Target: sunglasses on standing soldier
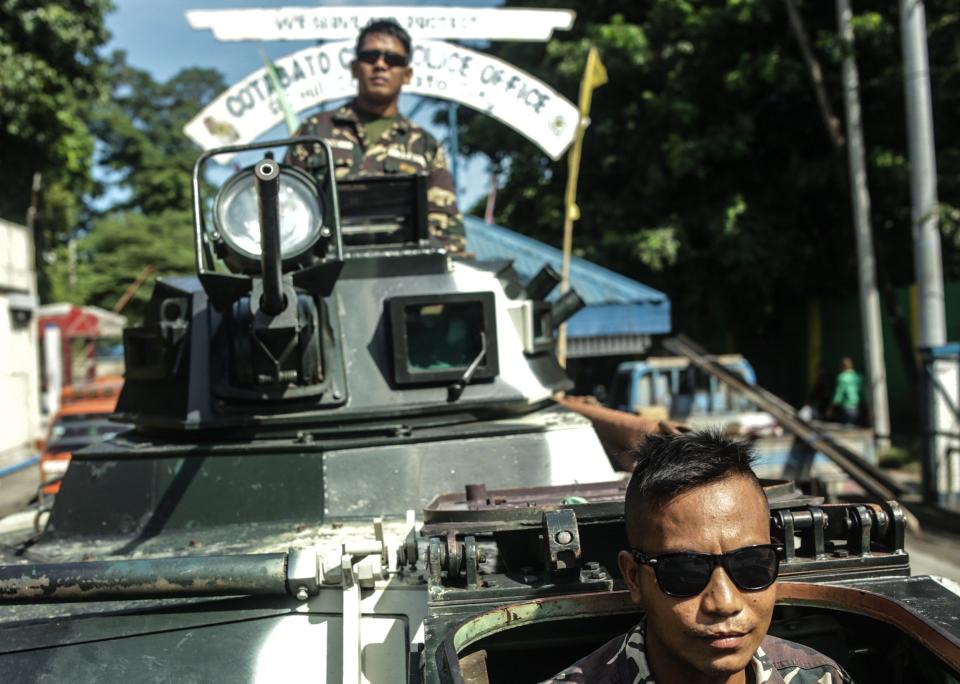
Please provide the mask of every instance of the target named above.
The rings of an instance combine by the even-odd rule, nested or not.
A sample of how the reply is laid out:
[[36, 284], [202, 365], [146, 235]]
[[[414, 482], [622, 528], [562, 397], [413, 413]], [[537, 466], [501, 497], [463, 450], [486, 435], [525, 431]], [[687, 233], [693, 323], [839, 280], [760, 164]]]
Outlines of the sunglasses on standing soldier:
[[636, 549], [630, 549], [637, 564], [648, 565], [653, 568], [660, 588], [666, 595], [676, 598], [687, 598], [698, 595], [706, 588], [715, 567], [721, 566], [735, 585], [743, 591], [759, 591], [771, 586], [778, 576], [779, 568], [779, 553], [783, 548], [773, 544], [746, 546], [720, 555], [691, 552], [667, 553], [649, 557]]
[[407, 66], [408, 61], [406, 56], [396, 52], [380, 50], [366, 49], [368, 50], [362, 50], [357, 53], [357, 59], [360, 61], [370, 65], [375, 65], [382, 57], [386, 65], [391, 68]]

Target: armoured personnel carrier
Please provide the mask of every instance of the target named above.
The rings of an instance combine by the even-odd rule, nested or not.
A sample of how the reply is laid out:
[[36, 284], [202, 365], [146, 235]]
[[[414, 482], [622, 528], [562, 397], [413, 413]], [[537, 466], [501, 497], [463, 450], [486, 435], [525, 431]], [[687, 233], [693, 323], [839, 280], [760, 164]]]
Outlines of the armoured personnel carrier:
[[[193, 171], [197, 277], [162, 279], [153, 294], [145, 324], [125, 331], [126, 377], [117, 412], [137, 428], [74, 456], [46, 523], [22, 532], [5, 525], [0, 583], [0, 677], [5, 681], [145, 681], [528, 682], [548, 676], [638, 618], [624, 595], [613, 558], [623, 543], [622, 488], [589, 421], [551, 400], [569, 382], [553, 358], [553, 327], [578, 308], [576, 294], [545, 302], [557, 279], [547, 269], [526, 285], [515, 280], [508, 265], [453, 261], [426, 236], [423, 180], [414, 176], [338, 184], [330, 175], [315, 178], [284, 167], [269, 155], [228, 180], [213, 199], [201, 193], [202, 168], [213, 156], [291, 143], [221, 148], [202, 155]], [[772, 529], [784, 549], [784, 583], [776, 629], [821, 648], [864, 675], [924, 672], [956, 677], [960, 667], [958, 596], [931, 578], [910, 578], [897, 504], [830, 506], [800, 494], [788, 483], [768, 483]]]
[[[124, 332], [126, 374], [116, 413], [136, 428], [73, 458], [42, 531], [5, 534], [3, 595], [9, 602], [98, 600], [64, 607], [29, 605], [4, 610], [9, 659], [0, 656], [2, 680], [11, 672], [93, 676], [112, 661], [165, 649], [145, 644], [169, 628], [116, 632], [121, 623], [102, 616], [121, 598], [160, 598], [134, 620], [173, 620], [198, 636], [206, 629], [246, 632], [253, 623], [265, 648], [240, 667], [252, 677], [286, 670], [293, 652], [306, 656], [332, 681], [359, 662], [341, 651], [341, 634], [352, 629], [349, 642], [367, 651], [365, 675], [370, 681], [392, 681], [413, 643], [422, 643], [427, 580], [398, 570], [398, 552], [414, 558], [416, 516], [436, 495], [479, 482], [491, 487], [523, 487], [611, 480], [615, 474], [589, 421], [553, 402], [552, 395], [570, 384], [553, 356], [553, 327], [582, 305], [574, 292], [550, 305], [543, 300], [558, 281], [548, 269], [524, 287], [505, 265], [454, 261], [427, 236], [425, 177], [372, 178], [338, 185], [333, 174], [309, 174], [284, 166], [269, 155], [225, 181], [215, 194], [203, 192], [204, 167], [216, 156], [270, 149], [293, 141], [215, 149], [200, 156], [193, 171], [196, 276], [161, 279], [152, 295], [145, 322]], [[192, 616], [180, 624], [167, 597], [270, 593], [275, 579], [305, 601], [294, 620], [309, 628], [304, 631], [260, 608], [225, 622], [195, 603], [173, 602]], [[211, 679], [233, 666], [208, 652], [203, 664], [175, 656], [154, 672]], [[375, 594], [363, 599], [363, 629], [348, 605], [361, 600], [358, 586]], [[92, 669], [77, 664], [92, 657], [88, 647], [72, 648], [92, 638], [99, 644]], [[320, 147], [333, 169], [331, 150], [325, 140], [297, 140]], [[57, 623], [35, 621], [58, 615]]]

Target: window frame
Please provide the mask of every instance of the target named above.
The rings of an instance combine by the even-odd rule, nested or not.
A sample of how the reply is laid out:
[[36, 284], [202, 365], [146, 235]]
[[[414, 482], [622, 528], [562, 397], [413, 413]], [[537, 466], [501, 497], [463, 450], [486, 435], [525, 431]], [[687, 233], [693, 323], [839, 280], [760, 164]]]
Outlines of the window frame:
[[492, 379], [499, 375], [499, 366], [495, 298], [492, 292], [461, 293], [399, 296], [388, 299], [385, 303], [387, 309], [392, 347], [393, 380], [399, 385], [422, 385], [454, 382], [461, 379], [467, 367], [430, 371], [412, 371], [409, 365], [409, 349], [406, 331], [406, 307], [413, 305], [478, 303], [482, 306], [483, 318], [483, 329], [486, 339], [486, 355], [472, 376], [472, 381]]

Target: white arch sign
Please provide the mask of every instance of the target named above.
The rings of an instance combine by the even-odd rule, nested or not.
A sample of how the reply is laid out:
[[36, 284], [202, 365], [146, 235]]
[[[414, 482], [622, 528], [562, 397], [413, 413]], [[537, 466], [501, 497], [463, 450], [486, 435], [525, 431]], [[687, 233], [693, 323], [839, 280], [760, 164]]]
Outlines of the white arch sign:
[[[500, 120], [536, 144], [553, 159], [558, 159], [572, 142], [577, 128], [578, 112], [575, 106], [546, 84], [504, 61], [486, 54], [441, 41], [419, 40], [412, 53], [413, 79], [403, 92], [458, 102]], [[184, 132], [204, 149], [225, 145], [249, 143], [283, 121], [283, 112], [265, 68], [253, 72], [221, 94], [185, 126]], [[354, 41], [342, 41], [304, 49], [274, 61], [282, 87], [292, 110], [301, 112], [324, 102], [352, 96], [357, 92], [349, 67], [354, 55]], [[224, 155], [217, 159], [224, 164], [227, 160]]]
[[400, 6], [356, 7], [335, 6], [331, 7], [298, 7], [207, 10], [190, 10], [186, 12], [187, 21], [194, 30], [210, 29], [218, 41], [265, 40], [326, 40], [353, 39], [370, 20], [388, 17], [395, 20], [416, 39], [500, 40], [543, 41], [549, 40], [554, 30], [570, 30], [575, 18], [575, 12], [568, 10], [513, 8], [483, 8], [438, 6]]

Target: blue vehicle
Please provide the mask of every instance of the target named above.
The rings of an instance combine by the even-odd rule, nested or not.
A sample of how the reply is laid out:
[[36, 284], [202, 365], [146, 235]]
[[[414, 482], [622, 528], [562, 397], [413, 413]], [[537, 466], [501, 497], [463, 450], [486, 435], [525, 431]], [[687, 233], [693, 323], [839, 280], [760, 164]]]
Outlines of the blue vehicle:
[[[723, 383], [697, 369], [684, 357], [652, 357], [645, 360], [625, 362], [618, 366], [610, 387], [610, 406], [619, 410], [675, 420], [686, 420], [701, 416], [720, 416], [758, 411], [749, 400], [739, 396]], [[719, 363], [751, 385], [756, 384], [756, 375], [750, 363], [739, 354], [716, 356]]]

